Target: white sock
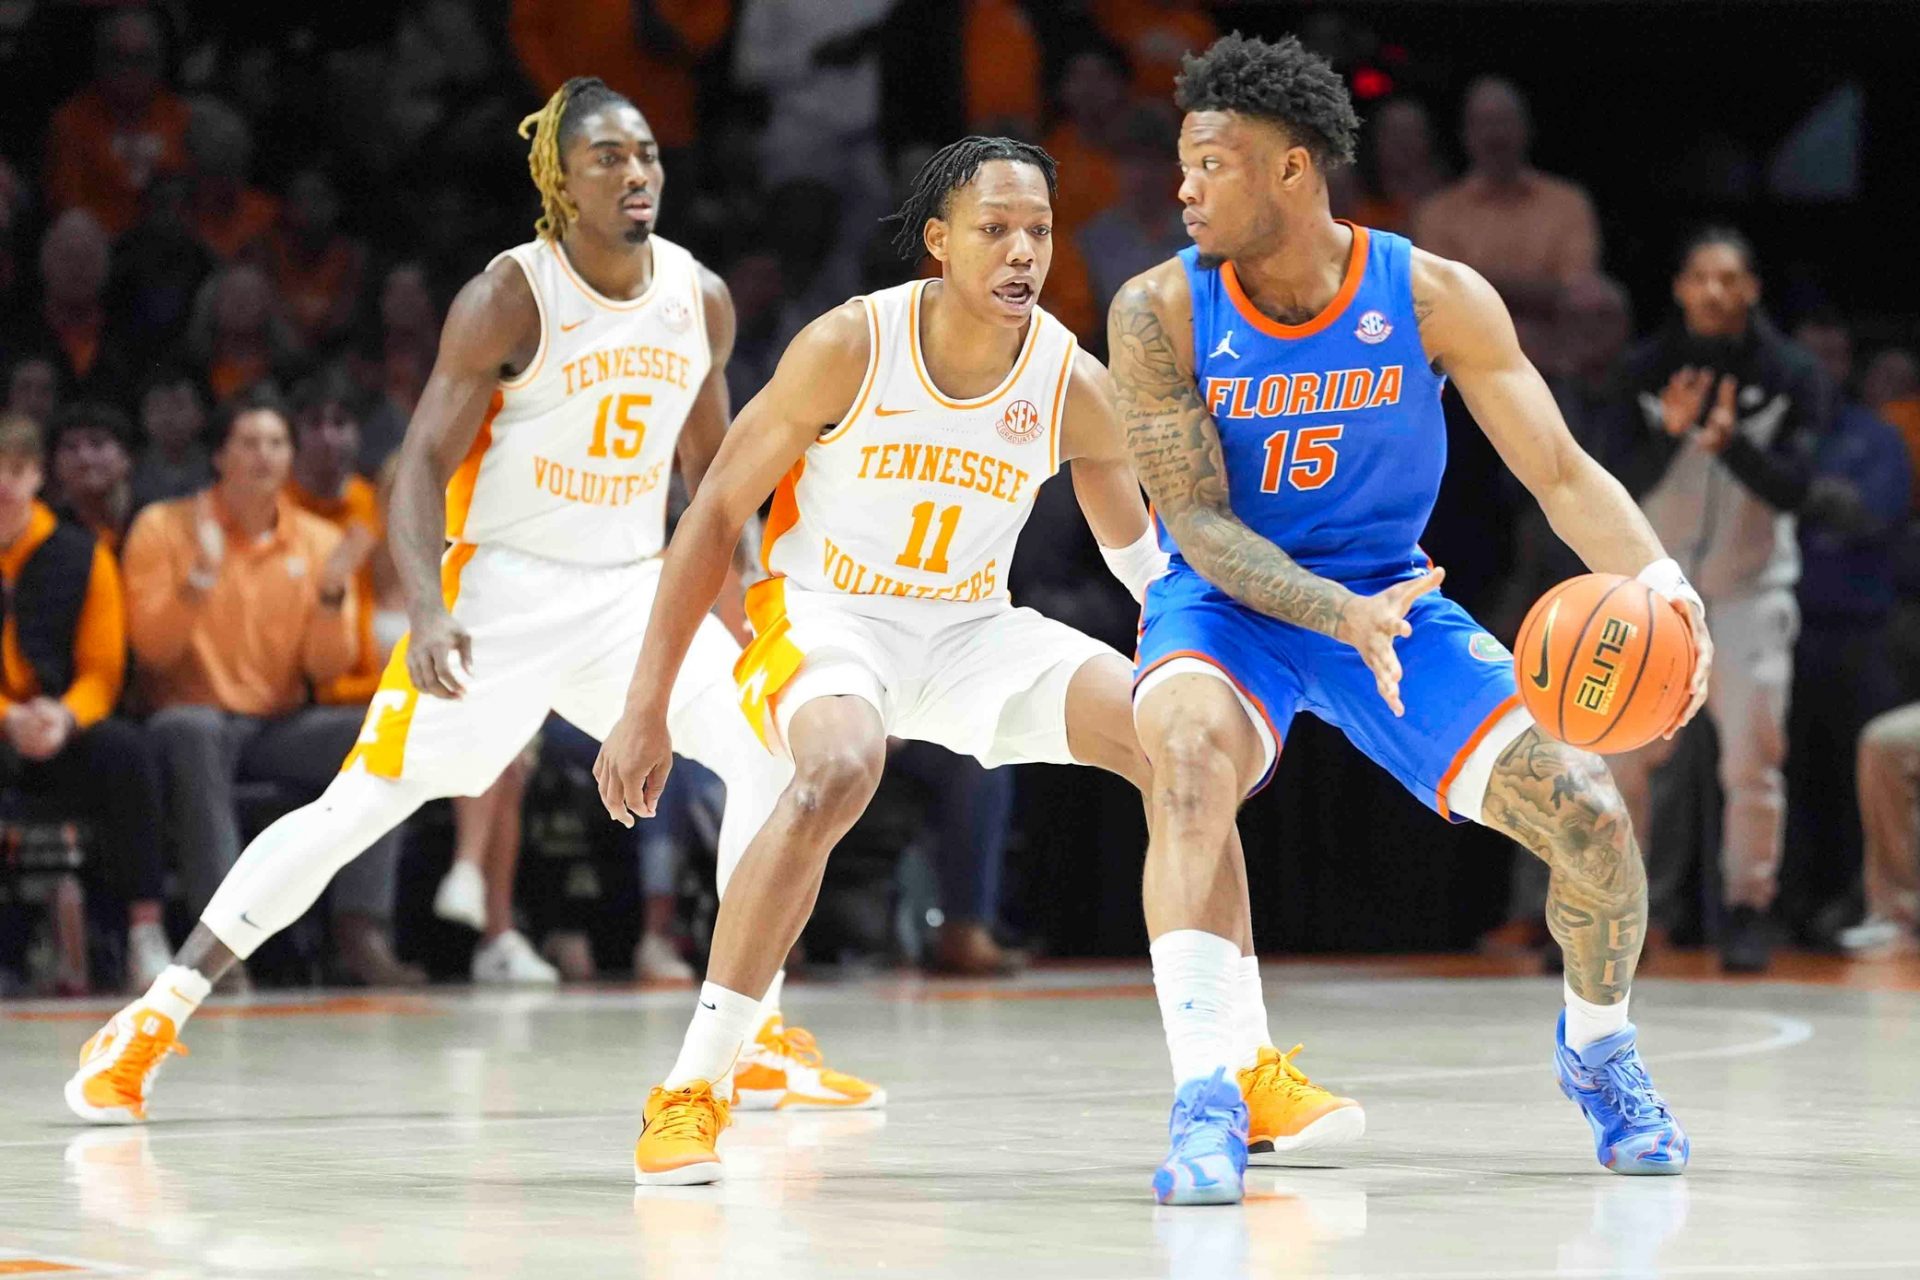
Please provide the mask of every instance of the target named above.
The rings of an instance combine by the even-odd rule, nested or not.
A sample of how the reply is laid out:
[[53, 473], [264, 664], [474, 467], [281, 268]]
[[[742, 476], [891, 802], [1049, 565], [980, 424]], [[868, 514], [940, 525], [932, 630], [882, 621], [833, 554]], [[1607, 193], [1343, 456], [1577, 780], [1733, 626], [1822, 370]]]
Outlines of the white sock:
[[696, 1009], [676, 1062], [663, 1084], [670, 1089], [683, 1087], [696, 1080], [707, 1081], [717, 1088], [730, 1081], [732, 1067], [743, 1043], [755, 1030], [761, 1001], [709, 982], [704, 983], [698, 995]]
[[1198, 930], [1173, 930], [1154, 940], [1150, 947], [1154, 980], [1177, 1087], [1195, 1079], [1207, 1078], [1218, 1068], [1232, 1069], [1238, 1060], [1235, 997], [1240, 955], [1236, 942]]
[[1243, 1070], [1257, 1065], [1259, 1049], [1272, 1045], [1264, 1003], [1258, 957], [1253, 955], [1240, 956], [1235, 982], [1235, 1018], [1237, 1045], [1241, 1053], [1235, 1068]]
[[1630, 993], [1616, 1004], [1602, 1005], [1591, 1003], [1578, 996], [1568, 984], [1563, 982], [1566, 1012], [1565, 1025], [1565, 1042], [1568, 1048], [1577, 1051], [1608, 1037], [1625, 1028], [1629, 1022], [1628, 1005]]
[[776, 973], [765, 995], [760, 1003], [759, 1020], [754, 1027], [755, 1033], [770, 1018], [783, 1021], [781, 1010], [781, 1001], [786, 972], [783, 968]]
[[175, 963], [168, 966], [156, 979], [140, 1003], [170, 1018], [173, 1022], [177, 1033], [210, 992], [212, 984], [196, 970]]

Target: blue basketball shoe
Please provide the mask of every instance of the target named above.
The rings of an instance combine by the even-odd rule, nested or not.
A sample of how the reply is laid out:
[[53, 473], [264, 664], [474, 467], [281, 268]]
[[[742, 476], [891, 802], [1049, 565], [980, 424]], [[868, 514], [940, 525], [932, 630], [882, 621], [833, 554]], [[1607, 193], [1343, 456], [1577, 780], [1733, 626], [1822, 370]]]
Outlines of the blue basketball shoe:
[[1630, 1024], [1615, 1034], [1575, 1052], [1565, 1043], [1565, 1015], [1563, 1011], [1556, 1032], [1556, 1068], [1561, 1091], [1580, 1107], [1594, 1134], [1597, 1159], [1607, 1169], [1622, 1175], [1676, 1175], [1684, 1172], [1691, 1151], [1688, 1137], [1650, 1081], [1637, 1052], [1635, 1028]]
[[1243, 1183], [1247, 1160], [1248, 1111], [1236, 1082], [1221, 1068], [1207, 1078], [1188, 1081], [1178, 1090], [1168, 1125], [1172, 1144], [1168, 1157], [1155, 1174], [1153, 1185], [1158, 1202], [1170, 1205], [1232, 1204], [1243, 1200]]

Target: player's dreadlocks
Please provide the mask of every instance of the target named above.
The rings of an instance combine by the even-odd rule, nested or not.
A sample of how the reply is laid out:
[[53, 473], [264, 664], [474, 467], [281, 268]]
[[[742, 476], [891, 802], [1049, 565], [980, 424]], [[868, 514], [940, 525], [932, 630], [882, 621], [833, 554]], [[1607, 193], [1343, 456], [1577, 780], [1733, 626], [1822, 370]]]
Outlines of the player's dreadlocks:
[[574, 77], [564, 83], [540, 110], [524, 118], [518, 126], [519, 137], [532, 139], [528, 160], [530, 175], [541, 196], [543, 213], [536, 223], [536, 232], [544, 239], [557, 240], [579, 213], [563, 189], [562, 147], [574, 131], [577, 121], [585, 114], [611, 103], [629, 103], [628, 99], [595, 77]]
[[898, 223], [893, 245], [901, 258], [917, 259], [924, 253], [923, 230], [928, 219], [946, 219], [952, 193], [972, 181], [983, 164], [996, 159], [1035, 165], [1045, 177], [1050, 200], [1057, 194], [1055, 161], [1042, 147], [1005, 137], [968, 136], [939, 150], [923, 164], [913, 180], [911, 191], [899, 209], [882, 221]]
[[1182, 111], [1231, 111], [1279, 123], [1297, 143], [1306, 146], [1319, 166], [1332, 167], [1353, 163], [1360, 123], [1343, 80], [1326, 59], [1305, 49], [1293, 35], [1272, 43], [1235, 33], [1217, 40], [1204, 54], [1186, 56], [1176, 84], [1175, 101]]

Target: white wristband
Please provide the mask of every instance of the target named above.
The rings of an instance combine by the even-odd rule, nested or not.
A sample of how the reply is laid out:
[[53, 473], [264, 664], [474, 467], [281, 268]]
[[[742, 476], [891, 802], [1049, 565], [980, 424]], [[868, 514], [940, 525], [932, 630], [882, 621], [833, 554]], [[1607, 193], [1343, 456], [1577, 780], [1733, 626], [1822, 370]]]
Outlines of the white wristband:
[[1166, 571], [1170, 556], [1160, 548], [1154, 526], [1151, 520], [1146, 532], [1132, 543], [1120, 548], [1111, 548], [1101, 545], [1100, 552], [1112, 575], [1125, 586], [1137, 602], [1143, 603], [1147, 585]]
[[1686, 578], [1679, 564], [1670, 557], [1656, 561], [1643, 568], [1635, 578], [1671, 600], [1689, 602], [1704, 609], [1703, 603], [1697, 592]]

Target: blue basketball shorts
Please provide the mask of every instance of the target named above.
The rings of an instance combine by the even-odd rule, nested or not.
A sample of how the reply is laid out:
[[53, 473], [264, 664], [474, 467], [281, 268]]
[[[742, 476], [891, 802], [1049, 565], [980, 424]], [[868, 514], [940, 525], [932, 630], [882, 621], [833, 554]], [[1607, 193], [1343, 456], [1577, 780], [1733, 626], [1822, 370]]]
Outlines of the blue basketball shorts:
[[[1418, 598], [1407, 616], [1413, 632], [1395, 643], [1403, 671], [1400, 692], [1406, 715], [1396, 718], [1357, 650], [1340, 641], [1252, 611], [1197, 574], [1177, 565], [1147, 590], [1135, 669], [1135, 702], [1171, 672], [1189, 670], [1225, 677], [1267, 741], [1268, 763], [1255, 791], [1270, 779], [1292, 718], [1302, 710], [1341, 730], [1354, 745], [1431, 808], [1453, 821], [1465, 820], [1449, 809], [1448, 791], [1483, 741], [1499, 749], [1532, 723], [1519, 708], [1512, 657], [1462, 606], [1434, 592]], [[1386, 582], [1353, 588], [1368, 593], [1390, 586]], [[1473, 807], [1486, 786], [1482, 776]]]

